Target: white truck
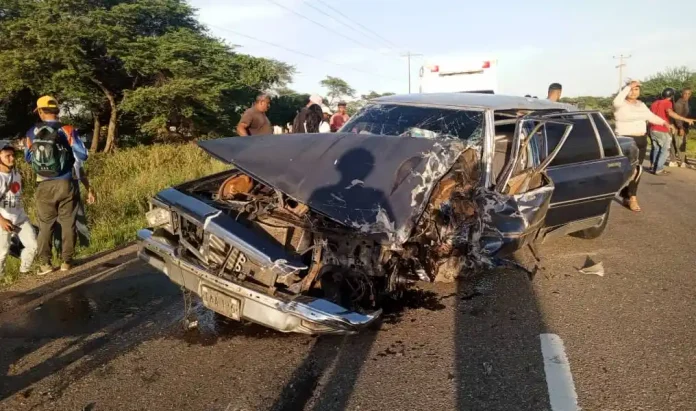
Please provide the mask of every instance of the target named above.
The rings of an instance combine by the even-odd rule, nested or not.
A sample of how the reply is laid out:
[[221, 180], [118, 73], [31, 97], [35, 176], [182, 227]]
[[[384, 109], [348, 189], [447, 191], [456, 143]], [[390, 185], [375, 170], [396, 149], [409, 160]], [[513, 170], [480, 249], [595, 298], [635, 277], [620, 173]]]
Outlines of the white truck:
[[497, 67], [498, 63], [496, 59], [463, 59], [440, 59], [429, 62], [422, 66], [419, 74], [420, 80], [419, 93], [463, 92], [497, 94], [498, 90], [497, 79]]

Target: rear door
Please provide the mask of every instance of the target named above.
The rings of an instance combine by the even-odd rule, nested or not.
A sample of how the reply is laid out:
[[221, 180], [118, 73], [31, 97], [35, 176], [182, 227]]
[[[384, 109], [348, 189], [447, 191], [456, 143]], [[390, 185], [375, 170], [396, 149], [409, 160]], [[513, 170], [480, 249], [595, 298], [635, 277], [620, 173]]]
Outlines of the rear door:
[[[629, 160], [623, 156], [614, 136], [601, 114], [593, 112], [572, 112], [544, 116], [548, 118], [561, 119], [572, 123], [573, 127], [564, 144], [550, 163], [547, 172], [555, 186], [550, 207], [547, 213], [545, 225], [551, 227], [604, 215], [624, 180], [624, 171]], [[552, 124], [547, 124], [545, 130], [549, 150], [553, 149], [559, 142], [564, 130]]]

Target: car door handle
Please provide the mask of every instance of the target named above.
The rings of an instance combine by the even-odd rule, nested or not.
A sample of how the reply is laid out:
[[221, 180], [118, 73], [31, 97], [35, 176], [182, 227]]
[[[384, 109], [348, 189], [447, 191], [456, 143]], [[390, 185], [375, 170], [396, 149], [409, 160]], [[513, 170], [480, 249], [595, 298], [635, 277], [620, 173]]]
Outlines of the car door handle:
[[609, 168], [617, 168], [621, 167], [621, 163], [619, 162], [611, 162], [613, 163], [608, 163], [607, 166]]

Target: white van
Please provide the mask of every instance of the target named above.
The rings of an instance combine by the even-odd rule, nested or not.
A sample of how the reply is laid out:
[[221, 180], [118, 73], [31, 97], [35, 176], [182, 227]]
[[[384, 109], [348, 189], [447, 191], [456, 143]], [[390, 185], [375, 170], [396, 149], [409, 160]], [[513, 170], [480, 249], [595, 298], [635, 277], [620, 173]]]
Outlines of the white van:
[[423, 65], [420, 69], [420, 82], [419, 93], [464, 92], [496, 94], [498, 90], [497, 79], [497, 60], [493, 59], [442, 59]]

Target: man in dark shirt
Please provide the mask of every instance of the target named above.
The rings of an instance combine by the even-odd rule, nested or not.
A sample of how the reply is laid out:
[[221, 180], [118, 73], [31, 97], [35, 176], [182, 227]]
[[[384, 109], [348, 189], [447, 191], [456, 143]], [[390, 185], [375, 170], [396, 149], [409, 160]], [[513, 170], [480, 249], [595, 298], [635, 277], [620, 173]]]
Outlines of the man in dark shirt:
[[257, 97], [254, 106], [246, 110], [243, 114], [237, 127], [237, 132], [239, 136], [250, 136], [272, 134], [272, 127], [266, 113], [270, 107], [270, 98], [267, 94], [262, 94]]
[[547, 99], [554, 102], [558, 102], [561, 98], [562, 92], [562, 85], [558, 83], [553, 83], [548, 87], [548, 92]]
[[[677, 133], [675, 136], [676, 157], [680, 162], [682, 160], [681, 155], [685, 154], [686, 148], [687, 136], [689, 132], [689, 124], [681, 120], [674, 119], [674, 123], [677, 129]], [[687, 118], [690, 116], [690, 108], [689, 101], [692, 95], [692, 90], [689, 88], [683, 88], [680, 99], [675, 102], [674, 107], [674, 111], [680, 116]]]

